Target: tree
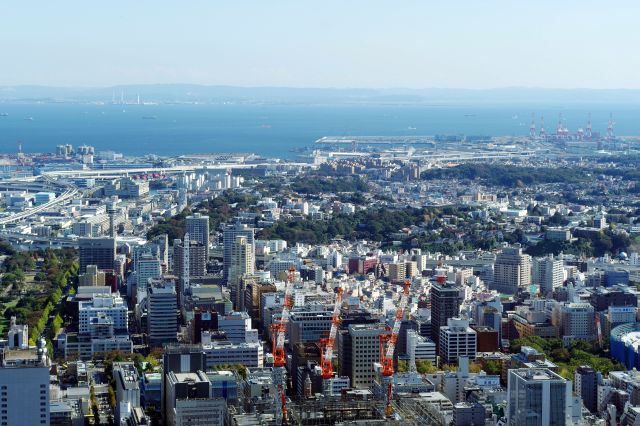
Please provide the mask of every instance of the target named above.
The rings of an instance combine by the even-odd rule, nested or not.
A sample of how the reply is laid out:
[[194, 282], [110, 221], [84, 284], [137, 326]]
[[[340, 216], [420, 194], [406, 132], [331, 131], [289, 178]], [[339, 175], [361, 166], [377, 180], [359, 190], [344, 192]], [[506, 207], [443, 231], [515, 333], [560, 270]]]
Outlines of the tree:
[[416, 360], [416, 368], [419, 374], [431, 374], [437, 371], [437, 369], [430, 361], [426, 360]]

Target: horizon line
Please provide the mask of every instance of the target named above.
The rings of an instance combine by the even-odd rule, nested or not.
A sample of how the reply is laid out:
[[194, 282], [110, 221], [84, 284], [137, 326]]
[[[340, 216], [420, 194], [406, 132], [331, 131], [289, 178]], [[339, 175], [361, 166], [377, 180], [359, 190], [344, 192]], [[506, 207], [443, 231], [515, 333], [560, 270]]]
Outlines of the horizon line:
[[512, 90], [543, 91], [564, 91], [625, 92], [640, 91], [640, 88], [628, 88], [624, 87], [614, 88], [568, 87], [517, 86], [505, 86], [482, 88], [458, 87], [404, 87], [400, 86], [386, 87], [365, 87], [343, 86], [302, 86], [268, 85], [253, 86], [249, 85], [217, 84], [187, 83], [183, 82], [176, 82], [172, 83], [125, 83], [105, 85], [64, 85], [32, 83], [0, 85], [0, 90], [26, 88], [67, 89], [93, 90], [110, 89], [121, 87], [129, 87], [133, 86], [140, 87], [177, 86], [193, 86], [207, 88], [263, 89], [316, 90], [332, 90], [339, 91], [362, 90], [401, 91], [469, 91], [478, 92]]

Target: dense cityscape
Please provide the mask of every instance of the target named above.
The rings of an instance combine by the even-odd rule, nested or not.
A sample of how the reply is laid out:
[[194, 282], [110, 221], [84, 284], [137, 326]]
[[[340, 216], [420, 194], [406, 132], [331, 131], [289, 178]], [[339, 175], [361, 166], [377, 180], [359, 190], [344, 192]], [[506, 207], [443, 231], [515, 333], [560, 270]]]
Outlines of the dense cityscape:
[[552, 133], [533, 117], [529, 136], [323, 137], [294, 161], [249, 154], [212, 154], [133, 157], [88, 146], [56, 145], [47, 153], [11, 153], [0, 157], [0, 309], [2, 410], [0, 424], [115, 425], [636, 425], [640, 420], [640, 329], [638, 306], [640, 275], [639, 139], [616, 136], [613, 118], [601, 133], [591, 123], [569, 132], [561, 117]]

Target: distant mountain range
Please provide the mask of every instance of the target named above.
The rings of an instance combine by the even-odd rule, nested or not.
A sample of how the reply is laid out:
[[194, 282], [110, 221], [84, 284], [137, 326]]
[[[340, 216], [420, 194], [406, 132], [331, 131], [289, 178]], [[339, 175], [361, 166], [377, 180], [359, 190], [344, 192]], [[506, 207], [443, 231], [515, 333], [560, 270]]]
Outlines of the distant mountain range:
[[311, 104], [315, 103], [330, 104], [361, 103], [379, 104], [492, 103], [640, 103], [640, 90], [554, 89], [530, 88], [506, 88], [479, 90], [463, 89], [355, 89], [212, 86], [184, 84], [152, 84], [150, 85], [126, 85], [107, 87], [60, 87], [38, 86], [0, 86], [0, 102], [105, 102], [120, 101], [122, 96], [126, 102], [136, 102], [139, 95], [141, 102], [192, 102], [215, 103], [229, 102], [246, 103], [264, 103]]

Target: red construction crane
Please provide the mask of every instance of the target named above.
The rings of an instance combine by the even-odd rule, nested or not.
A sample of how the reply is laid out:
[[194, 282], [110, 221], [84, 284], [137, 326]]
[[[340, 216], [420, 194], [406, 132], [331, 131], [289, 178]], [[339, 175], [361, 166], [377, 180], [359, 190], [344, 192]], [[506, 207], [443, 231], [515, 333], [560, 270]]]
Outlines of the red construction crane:
[[[404, 282], [403, 291], [396, 311], [394, 323], [390, 334], [384, 334], [380, 335], [380, 363], [382, 366], [382, 375], [389, 378], [387, 393], [387, 405], [385, 411], [389, 416], [392, 411], [390, 403], [392, 398], [392, 377], [394, 373], [394, 367], [393, 358], [400, 328], [401, 323], [404, 318], [411, 284], [408, 280]], [[387, 344], [385, 352], [385, 343]]]
[[[272, 337], [272, 346], [274, 361], [274, 367], [280, 369], [284, 369], [286, 362], [286, 357], [284, 347], [286, 331], [290, 315], [290, 311], [294, 304], [292, 294], [293, 283], [295, 279], [295, 266], [290, 266], [288, 273], [288, 278], [285, 284], [285, 293], [283, 305], [283, 309], [280, 321], [276, 322], [271, 325]], [[286, 424], [287, 415], [285, 399], [284, 370], [280, 375], [282, 382], [278, 384], [280, 394], [277, 400], [281, 406], [282, 422], [279, 424]]]
[[332, 317], [331, 327], [328, 338], [324, 338], [320, 340], [322, 350], [321, 351], [321, 366], [323, 379], [331, 379], [333, 376], [333, 370], [332, 359], [336, 336], [337, 336], [337, 330], [340, 323], [340, 309], [342, 302], [343, 289], [339, 286], [336, 290], [336, 297]]

